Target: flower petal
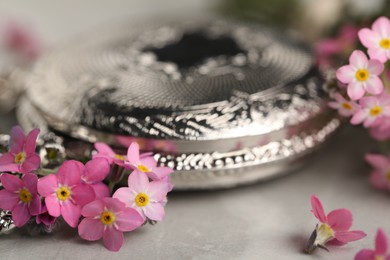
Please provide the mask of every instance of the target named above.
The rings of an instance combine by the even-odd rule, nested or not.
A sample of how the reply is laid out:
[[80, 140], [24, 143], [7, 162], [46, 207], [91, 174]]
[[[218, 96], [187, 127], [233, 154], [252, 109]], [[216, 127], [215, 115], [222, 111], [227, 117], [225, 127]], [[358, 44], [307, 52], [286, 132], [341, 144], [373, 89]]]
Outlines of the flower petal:
[[352, 82], [348, 85], [347, 89], [347, 93], [351, 100], [358, 100], [363, 97], [365, 93], [365, 89], [362, 83], [358, 82]]
[[32, 199], [28, 208], [30, 215], [35, 216], [41, 213], [41, 200], [39, 196], [38, 195], [34, 195], [33, 197], [32, 195]]
[[377, 171], [373, 171], [370, 176], [369, 180], [372, 185], [376, 188], [382, 190], [383, 190], [387, 189], [388, 185], [388, 181], [386, 177], [384, 175]]
[[351, 124], [356, 125], [362, 123], [367, 117], [367, 112], [365, 110], [361, 109], [362, 110], [358, 110], [353, 116], [350, 121]]
[[69, 160], [71, 161], [65, 161], [61, 166], [58, 171], [57, 175], [58, 181], [59, 183], [64, 184], [68, 186], [72, 186], [81, 183], [81, 178], [83, 169], [85, 169], [85, 166], [81, 163], [77, 161], [73, 160]]
[[144, 219], [137, 210], [130, 208], [126, 208], [125, 210], [116, 214], [116, 218], [115, 222], [117, 225], [119, 231], [124, 231], [122, 232], [131, 231], [139, 227], [144, 223]]
[[386, 157], [380, 154], [366, 154], [365, 157], [366, 162], [370, 164], [372, 167], [381, 171], [384, 172], [388, 171], [390, 168], [390, 160]]
[[45, 197], [46, 197], [51, 194], [55, 193], [55, 192], [58, 187], [57, 176], [53, 174], [50, 174], [46, 176], [39, 179], [38, 182], [37, 186], [39, 194]]
[[129, 146], [127, 153], [127, 157], [128, 161], [132, 164], [139, 164], [140, 159], [139, 154], [140, 154], [139, 147], [138, 143], [134, 142]]
[[4, 188], [9, 191], [16, 191], [20, 190], [23, 186], [23, 184], [22, 180], [15, 176], [10, 174], [2, 174], [0, 177], [1, 182]]
[[166, 196], [168, 192], [168, 186], [166, 182], [162, 181], [153, 181], [149, 183], [147, 193], [149, 196], [151, 201], [158, 202], [162, 201]]
[[367, 235], [364, 232], [360, 231], [339, 231], [335, 233], [335, 238], [340, 241], [346, 243], [353, 241], [355, 241], [361, 239]]
[[118, 188], [120, 189], [116, 190], [112, 197], [117, 199], [123, 202], [126, 206], [131, 207], [132, 207], [133, 204], [135, 199], [136, 194], [133, 192], [128, 188]]
[[337, 79], [343, 83], [347, 84], [351, 82], [352, 82], [355, 77], [356, 69], [353, 67], [349, 65], [345, 65], [345, 66], [340, 67], [336, 72]]
[[12, 218], [14, 222], [15, 226], [20, 227], [24, 226], [31, 217], [31, 215], [30, 215], [26, 204], [24, 203], [20, 203], [13, 209], [12, 214]]
[[168, 176], [172, 173], [173, 173], [173, 169], [169, 167], [157, 167], [153, 169], [151, 173], [146, 173], [150, 179], [151, 178], [153, 180], [161, 180]]
[[107, 185], [102, 182], [98, 183], [97, 183], [90, 185], [93, 190], [94, 190], [95, 196], [96, 199], [100, 199], [105, 197], [109, 197], [110, 195], [109, 189]]
[[377, 60], [369, 60], [368, 62], [368, 66], [367, 70], [368, 70], [370, 75], [379, 75], [383, 72], [384, 68], [384, 64], [381, 62]]
[[17, 193], [6, 191], [8, 190], [0, 190], [0, 208], [4, 210], [13, 210], [16, 205], [18, 204], [19, 200], [19, 196]]
[[[0, 167], [4, 165], [15, 164], [15, 156], [13, 154], [9, 153], [5, 153], [0, 156]], [[4, 170], [0, 170], [1, 171], [6, 171]]]
[[95, 241], [101, 239], [103, 235], [104, 230], [104, 226], [99, 219], [86, 218], [81, 221], [81, 222], [78, 227], [78, 233], [80, 236], [82, 238], [89, 241]]
[[157, 161], [153, 158], [155, 157], [149, 156], [145, 157], [144, 157], [140, 159], [141, 164], [146, 166], [148, 169], [152, 169], [156, 167], [157, 165]]
[[83, 206], [92, 201], [95, 200], [95, 193], [93, 189], [89, 185], [85, 184], [80, 184], [72, 188], [71, 195], [72, 199], [76, 202], [75, 203], [81, 206]]
[[365, 47], [370, 48], [377, 46], [380, 40], [380, 35], [377, 33], [369, 29], [365, 28], [364, 28], [360, 30], [358, 34], [360, 40]]
[[315, 195], [312, 195], [311, 198], [311, 203], [312, 209], [311, 211], [320, 222], [325, 223], [327, 219], [321, 202]]
[[20, 126], [16, 126], [11, 129], [10, 140], [10, 152], [14, 154], [16, 154], [22, 151], [23, 151], [23, 147], [25, 140], [25, 136], [23, 131]]
[[115, 154], [113, 150], [106, 144], [101, 142], [98, 142], [94, 144], [95, 149], [97, 150], [99, 154], [103, 154], [111, 157], [114, 157]]
[[388, 247], [388, 242], [387, 237], [383, 230], [379, 228], [376, 236], [375, 245], [375, 250], [377, 254], [384, 255], [387, 253]]
[[363, 68], [367, 68], [368, 62], [367, 56], [363, 52], [359, 50], [354, 50], [356, 51], [353, 51], [349, 59], [350, 65], [354, 66], [354, 67], [359, 69]]
[[128, 182], [128, 187], [138, 193], [141, 192], [145, 192], [147, 189], [149, 182], [149, 180], [146, 174], [142, 172], [138, 171], [135, 171], [129, 175]]
[[347, 209], [338, 209], [331, 211], [327, 216], [327, 222], [334, 231], [345, 231], [349, 229], [352, 225], [352, 223], [353, 219], [351, 211]]
[[93, 159], [90, 161], [85, 165], [86, 169], [85, 175], [84, 178], [87, 182], [93, 184], [91, 183], [99, 182], [103, 181], [108, 174], [110, 170], [110, 166], [108, 161], [106, 159], [102, 158], [95, 158], [97, 159]]
[[40, 132], [41, 131], [37, 128], [35, 129], [33, 129], [27, 136], [25, 140], [24, 149], [24, 150], [27, 154], [31, 154], [35, 153], [36, 147], [36, 143], [38, 136]]
[[355, 260], [366, 260], [375, 259], [375, 252], [372, 250], [368, 249], [364, 249], [360, 251], [356, 254], [356, 255], [354, 259]]
[[390, 36], [390, 22], [388, 18], [383, 16], [381, 17], [379, 17], [372, 25], [372, 30], [380, 34], [380, 36], [384, 37], [386, 38]]
[[36, 154], [31, 154], [30, 156], [26, 158], [26, 159], [21, 166], [20, 169], [22, 173], [30, 173], [36, 170], [40, 167], [40, 157]]
[[67, 201], [62, 203], [61, 208], [61, 214], [63, 217], [63, 218], [68, 225], [74, 228], [78, 225], [80, 217], [81, 217], [81, 210], [80, 206], [75, 205], [71, 202], [69, 200]]
[[367, 92], [373, 95], [378, 95], [382, 93], [384, 88], [382, 80], [379, 77], [375, 76], [371, 76], [366, 82], [366, 88]]
[[384, 49], [380, 48], [370, 48], [369, 50], [368, 48], [368, 53], [371, 59], [375, 59], [383, 63], [385, 63], [387, 61], [387, 57], [386, 52]]
[[164, 207], [159, 203], [149, 203], [148, 205], [143, 208], [144, 213], [146, 217], [152, 220], [158, 221], [162, 221], [165, 215]]
[[58, 217], [61, 215], [61, 211], [60, 204], [55, 194], [53, 194], [46, 197], [45, 198], [45, 203], [47, 210], [50, 215], [54, 217]]
[[112, 227], [108, 227], [110, 228], [106, 228], [104, 231], [103, 239], [104, 245], [108, 250], [116, 252], [122, 247], [124, 240], [123, 233], [120, 231], [119, 231]]
[[24, 186], [28, 189], [30, 193], [35, 194], [37, 193], [37, 187], [38, 179], [37, 175], [33, 174], [25, 174], [22, 179]]
[[96, 200], [94, 201], [89, 203], [85, 205], [82, 209], [81, 214], [85, 217], [95, 217], [100, 215], [104, 210], [104, 205], [101, 200]]

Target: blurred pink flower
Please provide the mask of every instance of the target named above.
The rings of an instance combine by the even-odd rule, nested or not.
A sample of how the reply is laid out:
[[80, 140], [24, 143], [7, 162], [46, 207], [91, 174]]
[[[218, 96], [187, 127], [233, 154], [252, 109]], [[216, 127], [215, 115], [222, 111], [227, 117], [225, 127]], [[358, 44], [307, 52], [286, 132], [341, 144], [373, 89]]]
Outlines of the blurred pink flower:
[[110, 165], [115, 164], [116, 164], [123, 167], [125, 163], [126, 158], [127, 160], [126, 156], [115, 153], [111, 148], [111, 147], [106, 144], [101, 142], [97, 142], [94, 146], [97, 151], [97, 153], [93, 155], [93, 158], [104, 158], [108, 161]]
[[6, 210], [12, 211], [12, 218], [14, 222], [17, 227], [22, 227], [31, 217], [39, 214], [41, 209], [41, 202], [40, 198], [37, 193], [37, 185], [38, 177], [33, 174], [25, 174], [20, 180], [18, 177], [8, 174], [3, 174], [0, 178], [2, 184], [4, 189], [0, 191], [0, 208]]
[[380, 141], [384, 141], [388, 139], [390, 139], [390, 122], [389, 117], [385, 117], [377, 121], [379, 122], [375, 123], [375, 126], [370, 127], [370, 136], [376, 140]]
[[385, 233], [382, 229], [378, 229], [375, 241], [375, 249], [363, 249], [357, 253], [354, 259], [357, 260], [390, 260], [390, 254], [388, 254], [388, 241], [387, 237]]
[[351, 119], [351, 123], [355, 125], [358, 124], [363, 123], [364, 127], [368, 127], [375, 126], [380, 123], [380, 119], [386, 117], [390, 117], [390, 98], [386, 95], [382, 95], [378, 97], [370, 96], [362, 98], [359, 102], [360, 107], [355, 113]]
[[345, 84], [348, 84], [347, 91], [349, 97], [353, 100], [357, 100], [363, 97], [366, 91], [370, 94], [377, 95], [381, 94], [383, 91], [383, 84], [381, 80], [378, 76], [383, 72], [384, 68], [384, 64], [376, 60], [368, 60], [365, 54], [362, 51], [356, 50], [351, 54], [349, 61], [351, 64], [343, 66], [337, 70], [336, 75], [338, 80]]
[[71, 160], [63, 163], [59, 169], [56, 175], [50, 174], [38, 180], [38, 191], [45, 199], [45, 204], [50, 215], [54, 217], [58, 217], [62, 215], [65, 221], [72, 227], [76, 227], [79, 221], [81, 214], [81, 207], [95, 199], [95, 194], [93, 189], [89, 185], [82, 183], [83, 166], [80, 162]]
[[320, 222], [317, 226], [314, 232], [315, 236], [311, 238], [312, 240], [308, 248], [309, 253], [317, 247], [325, 248], [325, 243], [331, 242], [336, 245], [343, 245], [349, 242], [354, 241], [361, 239], [367, 235], [361, 231], [349, 231], [352, 225], [353, 220], [352, 217], [352, 213], [347, 209], [337, 209], [332, 211], [326, 216], [321, 202], [315, 195], [311, 195], [311, 201], [312, 209], [311, 211], [314, 215]]
[[344, 54], [351, 51], [355, 48], [357, 42], [358, 36], [358, 29], [355, 25], [347, 24], [341, 28], [337, 37], [333, 38], [324, 39], [319, 42], [315, 45], [315, 48], [317, 59], [318, 64], [322, 66], [330, 66], [332, 62], [332, 58], [335, 56]]
[[390, 189], [390, 158], [380, 154], [366, 154], [365, 159], [366, 161], [373, 169], [370, 176], [370, 183], [375, 187], [382, 190], [386, 189]]
[[172, 168], [168, 167], [157, 167], [157, 163], [153, 156], [146, 156], [140, 155], [139, 145], [136, 143], [132, 143], [128, 149], [127, 156], [127, 160], [125, 163], [126, 168], [132, 169], [135, 172], [142, 172], [146, 174], [150, 178], [153, 180], [160, 180], [164, 179], [173, 172]]
[[26, 137], [22, 129], [18, 126], [12, 128], [11, 132], [10, 145], [10, 151], [0, 156], [0, 172], [7, 172], [5, 171], [24, 173], [22, 174], [30, 173], [40, 167], [40, 157], [35, 153], [36, 145], [36, 141], [40, 131], [39, 129], [35, 129], [30, 132]]
[[113, 194], [113, 198], [117, 198], [126, 204], [126, 206], [136, 209], [144, 218], [147, 218], [152, 220], [159, 221], [163, 220], [165, 214], [163, 204], [169, 189], [167, 182], [161, 181], [154, 181], [150, 182], [146, 174], [142, 172], [134, 172], [129, 175], [128, 181], [128, 188], [120, 188]]
[[355, 111], [359, 108], [359, 106], [356, 102], [348, 100], [347, 100], [339, 93], [337, 93], [333, 95], [333, 99], [336, 101], [332, 101], [328, 103], [329, 107], [334, 108], [332, 109], [337, 109], [339, 114], [345, 117], [349, 117], [353, 115]]
[[360, 30], [358, 34], [360, 40], [364, 46], [368, 48], [368, 54], [372, 59], [376, 59], [384, 63], [390, 58], [390, 22], [388, 18], [382, 16], [377, 19], [372, 25], [372, 30], [365, 28]]
[[106, 184], [103, 183], [103, 181], [110, 171], [110, 166], [107, 160], [103, 158], [95, 158], [87, 162], [85, 166], [81, 164], [79, 164], [82, 174], [81, 178], [82, 182], [89, 185], [94, 189], [95, 195], [97, 199], [107, 197], [111, 196], [110, 195], [109, 189]]
[[85, 217], [78, 226], [78, 234], [84, 239], [90, 241], [95, 241], [100, 239], [103, 237], [104, 246], [111, 251], [118, 251], [122, 246], [124, 241], [123, 232], [128, 232], [137, 228], [143, 224], [144, 220], [138, 212], [131, 208], [127, 208], [125, 204], [117, 199], [113, 198], [105, 198], [93, 201], [83, 207], [81, 214]]

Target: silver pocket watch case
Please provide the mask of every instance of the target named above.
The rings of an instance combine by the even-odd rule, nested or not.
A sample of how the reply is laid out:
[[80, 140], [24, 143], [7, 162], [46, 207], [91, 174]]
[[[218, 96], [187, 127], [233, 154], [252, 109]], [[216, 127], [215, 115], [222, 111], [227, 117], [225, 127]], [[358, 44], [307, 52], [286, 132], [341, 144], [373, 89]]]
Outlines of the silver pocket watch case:
[[315, 65], [313, 54], [307, 46], [293, 36], [275, 31], [264, 26], [219, 20], [215, 21], [168, 23], [163, 25], [141, 26], [126, 24], [98, 32], [84, 35], [53, 50], [38, 60], [30, 77], [26, 94], [20, 102], [17, 119], [27, 129], [37, 126], [44, 130], [91, 143], [101, 141], [123, 150], [133, 141], [137, 141], [144, 151], [154, 151], [159, 164], [173, 167], [175, 171], [171, 177], [176, 189], [198, 189], [225, 188], [257, 181], [290, 171], [303, 162], [303, 158], [326, 140], [339, 127], [339, 122], [327, 106], [327, 93], [324, 88], [324, 80]]

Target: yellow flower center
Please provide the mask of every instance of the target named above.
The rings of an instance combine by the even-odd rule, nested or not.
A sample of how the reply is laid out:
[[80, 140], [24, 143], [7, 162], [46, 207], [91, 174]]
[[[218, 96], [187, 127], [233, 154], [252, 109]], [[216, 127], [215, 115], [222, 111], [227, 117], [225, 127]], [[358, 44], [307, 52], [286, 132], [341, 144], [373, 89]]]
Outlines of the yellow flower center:
[[126, 160], [126, 157], [122, 155], [118, 154], [115, 154], [114, 157], [116, 159], [124, 161]]
[[23, 203], [28, 203], [32, 200], [32, 196], [28, 189], [26, 188], [21, 188], [23, 189], [19, 190], [19, 197], [20, 201], [25, 202]]
[[388, 171], [386, 175], [387, 180], [390, 182], [390, 171]]
[[150, 170], [148, 169], [149, 168], [144, 165], [140, 164], [140, 166], [139, 164], [137, 168], [141, 171], [144, 172], [150, 172]]
[[390, 39], [385, 38], [381, 40], [379, 44], [380, 46], [381, 47], [385, 49], [389, 49], [390, 47]]
[[60, 187], [59, 187], [56, 192], [57, 198], [62, 201], [66, 201], [71, 195], [71, 191], [68, 187], [64, 186]]
[[136, 196], [135, 201], [135, 202], [138, 207], [143, 207], [147, 205], [149, 201], [149, 199], [148, 195], [143, 193], [140, 193]]
[[114, 223], [116, 218], [115, 217], [114, 213], [110, 211], [104, 211], [100, 216], [100, 221], [105, 225], [110, 225]]
[[351, 104], [346, 102], [347, 103], [343, 103], [342, 106], [343, 108], [348, 110], [352, 110], [352, 105]]
[[16, 164], [21, 164], [25, 161], [26, 157], [26, 153], [25, 152], [21, 152], [16, 155], [14, 160]]
[[382, 256], [375, 256], [374, 260], [384, 260], [386, 259]]
[[360, 69], [356, 72], [355, 76], [358, 81], [365, 81], [367, 80], [369, 76], [369, 72], [365, 69]]
[[380, 115], [382, 111], [382, 108], [379, 106], [375, 106], [371, 108], [369, 114], [370, 112], [370, 115], [374, 117]]

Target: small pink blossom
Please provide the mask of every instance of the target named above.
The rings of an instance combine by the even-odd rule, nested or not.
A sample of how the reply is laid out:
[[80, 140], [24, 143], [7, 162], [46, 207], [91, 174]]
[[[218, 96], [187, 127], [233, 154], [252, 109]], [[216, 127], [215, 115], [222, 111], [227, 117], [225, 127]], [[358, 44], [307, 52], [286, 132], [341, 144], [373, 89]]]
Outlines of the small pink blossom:
[[76, 227], [79, 221], [81, 214], [81, 207], [95, 199], [95, 194], [93, 189], [89, 185], [82, 183], [82, 177], [84, 165], [77, 161], [70, 160], [63, 163], [59, 169], [56, 175], [50, 174], [38, 180], [38, 191], [45, 199], [45, 204], [50, 215], [54, 217], [58, 217], [61, 215], [68, 224], [72, 227]]
[[372, 30], [365, 28], [360, 30], [358, 34], [360, 40], [364, 46], [368, 48], [368, 54], [372, 59], [376, 59], [384, 63], [390, 58], [390, 20], [386, 17], [379, 17], [372, 25]]
[[36, 222], [37, 224], [41, 224], [41, 223], [47, 226], [49, 226], [53, 225], [56, 221], [57, 218], [52, 216], [48, 213], [46, 205], [42, 205], [40, 213], [36, 216]]
[[117, 198], [126, 204], [126, 206], [136, 209], [143, 217], [152, 220], [159, 221], [163, 220], [165, 214], [163, 205], [169, 188], [167, 183], [163, 181], [154, 181], [150, 182], [146, 174], [142, 172], [133, 172], [128, 179], [128, 188], [120, 188], [113, 194], [113, 198]]
[[37, 193], [37, 183], [38, 179], [36, 175], [32, 174], [25, 174], [20, 180], [18, 177], [8, 174], [3, 174], [0, 178], [2, 184], [4, 189], [0, 191], [0, 208], [6, 210], [12, 211], [12, 218], [14, 222], [17, 227], [21, 227], [27, 223], [31, 216], [35, 216], [39, 214], [41, 209], [41, 203], [40, 198]]
[[104, 158], [108, 161], [110, 165], [115, 164], [124, 167], [125, 161], [126, 160], [127, 160], [126, 156], [115, 153], [111, 148], [111, 147], [104, 143], [98, 142], [94, 145], [97, 152], [97, 153], [93, 155], [93, 158]]
[[348, 100], [345, 99], [340, 93], [336, 93], [333, 97], [335, 101], [332, 101], [328, 103], [329, 107], [334, 108], [332, 109], [337, 109], [339, 114], [345, 117], [349, 117], [353, 115], [356, 110], [358, 110], [359, 106], [356, 102]]
[[318, 224], [309, 241], [307, 250], [310, 254], [316, 247], [325, 248], [325, 243], [331, 242], [336, 245], [343, 245], [349, 242], [354, 241], [361, 239], [367, 235], [361, 231], [349, 231], [352, 225], [353, 220], [352, 217], [352, 213], [347, 209], [337, 209], [332, 211], [326, 216], [321, 202], [314, 194], [311, 198], [312, 211], [311, 211], [314, 215], [320, 222], [320, 224]]
[[351, 120], [351, 123], [355, 125], [358, 124], [363, 123], [364, 127], [368, 127], [375, 126], [379, 123], [382, 118], [390, 116], [390, 97], [386, 95], [382, 95], [378, 97], [372, 96], [362, 98], [359, 102], [360, 108], [356, 111]]
[[390, 254], [388, 254], [388, 241], [387, 237], [385, 233], [382, 229], [378, 229], [375, 241], [375, 248], [373, 249], [363, 249], [357, 253], [354, 259], [357, 260], [390, 260]]
[[337, 70], [336, 75], [338, 80], [345, 84], [348, 84], [347, 89], [348, 96], [353, 100], [357, 100], [363, 97], [366, 92], [373, 95], [378, 95], [382, 93], [384, 87], [382, 82], [378, 75], [380, 75], [384, 69], [384, 64], [377, 60], [368, 60], [365, 54], [362, 51], [356, 50], [351, 54], [349, 61], [351, 64], [343, 66]]
[[390, 158], [380, 154], [366, 154], [365, 159], [367, 162], [373, 169], [370, 176], [370, 183], [375, 187], [378, 189], [384, 190], [386, 189], [390, 189]]
[[36, 145], [36, 141], [39, 134], [39, 129], [35, 129], [30, 132], [26, 137], [24, 134], [22, 129], [18, 126], [12, 128], [11, 132], [10, 145], [10, 151], [0, 156], [0, 172], [17, 172], [25, 174], [37, 170], [40, 166], [40, 157], [35, 153]]
[[146, 174], [150, 178], [153, 180], [160, 180], [164, 179], [168, 176], [173, 172], [172, 168], [168, 167], [157, 167], [157, 163], [153, 156], [145, 156], [142, 154], [140, 155], [139, 145], [137, 143], [133, 143], [128, 147], [127, 157], [127, 161], [125, 162], [125, 166], [130, 169], [134, 170], [134, 172], [142, 172]]
[[138, 212], [131, 208], [127, 208], [125, 204], [117, 199], [113, 198], [105, 198], [93, 201], [83, 207], [81, 214], [85, 217], [78, 226], [78, 234], [84, 239], [90, 241], [95, 241], [100, 239], [103, 237], [104, 246], [111, 251], [118, 251], [122, 246], [124, 241], [123, 232], [128, 232], [137, 228], [143, 224], [144, 220]]
[[82, 174], [81, 179], [83, 183], [90, 185], [93, 189], [95, 193], [96, 199], [110, 196], [109, 190], [106, 184], [103, 183], [103, 181], [110, 171], [110, 166], [107, 160], [103, 158], [96, 158], [86, 163], [86, 165], [79, 164]]

